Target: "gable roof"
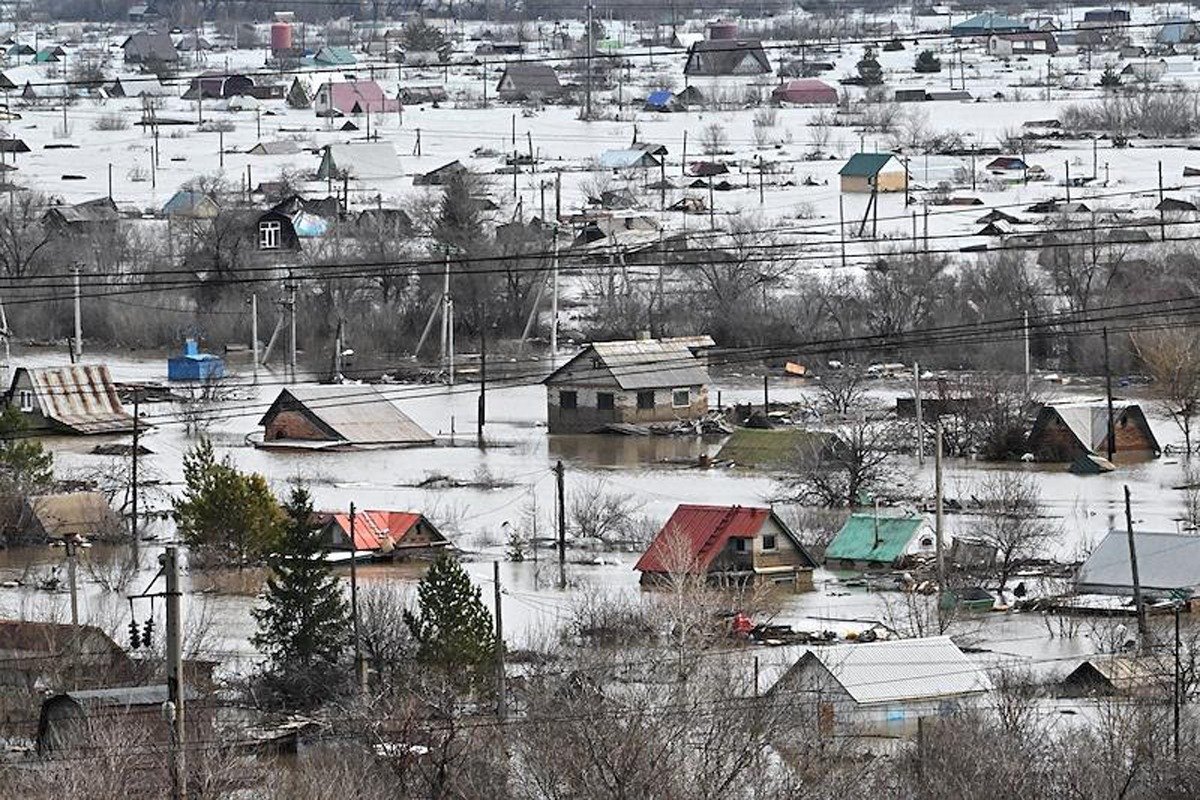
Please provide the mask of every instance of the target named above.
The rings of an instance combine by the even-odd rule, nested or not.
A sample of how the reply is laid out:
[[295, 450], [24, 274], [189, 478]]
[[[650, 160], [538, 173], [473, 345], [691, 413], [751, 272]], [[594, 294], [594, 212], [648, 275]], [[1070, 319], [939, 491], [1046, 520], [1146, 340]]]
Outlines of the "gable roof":
[[71, 492], [30, 497], [27, 502], [28, 510], [37, 521], [45, 535], [51, 538], [86, 537], [113, 533], [119, 526], [119, 519], [103, 495], [97, 492]]
[[773, 70], [760, 40], [720, 39], [718, 40], [705, 40], [694, 43], [689, 49], [684, 71], [688, 75], [713, 76], [765, 74]]
[[163, 207], [163, 214], [170, 217], [182, 217], [196, 219], [212, 219], [219, 215], [220, 209], [216, 202], [205, 193], [181, 189], [174, 194]]
[[[688, 504], [680, 503], [633, 568], [642, 572], [664, 573], [685, 570], [690, 573], [705, 572], [713, 560], [731, 538], [753, 539], [768, 519], [773, 519], [778, 527], [791, 539], [811, 567], [815, 565], [789, 528], [769, 508]], [[690, 564], [671, 564], [678, 555], [688, 557]], [[681, 541], [686, 553], [675, 553]]]
[[178, 53], [169, 35], [164, 32], [152, 32], [140, 31], [129, 36], [122, 45], [126, 59], [137, 61], [157, 60], [167, 62], [172, 62], [178, 60]]
[[[1139, 582], [1143, 591], [1166, 592], [1177, 589], [1191, 589], [1200, 586], [1200, 537], [1182, 534], [1134, 531], [1134, 540], [1138, 563]], [[1128, 533], [1123, 531], [1110, 531], [1089, 555], [1077, 572], [1076, 579], [1077, 589], [1082, 592], [1110, 593], [1114, 591], [1124, 594], [1132, 594], [1132, 576], [1129, 558]]]
[[[557, 73], [550, 65], [542, 63], [522, 62], [510, 62], [505, 65], [505, 69], [498, 84], [497, 90], [505, 92], [556, 94], [562, 89]], [[504, 86], [507, 81], [511, 86]]]
[[9, 394], [9, 403], [23, 375], [28, 377], [41, 412], [45, 418], [73, 431], [86, 434], [127, 432], [133, 430], [134, 418], [124, 410], [106, 365], [77, 365], [55, 368], [17, 368]]
[[961, 35], [977, 32], [986, 32], [990, 33], [1023, 31], [1030, 29], [1029, 23], [992, 11], [987, 11], [953, 25], [951, 29], [953, 33]]
[[613, 380], [624, 390], [631, 390], [706, 385], [709, 381], [707, 367], [695, 354], [695, 350], [714, 346], [714, 341], [708, 336], [659, 339], [631, 340], [592, 343], [561, 367], [549, 375], [543, 382], [549, 384], [569, 375], [569, 382], [589, 382]]
[[[420, 513], [384, 510], [364, 510], [355, 512], [354, 529], [355, 549], [367, 551], [379, 550], [386, 547], [389, 539], [393, 546], [401, 546], [405, 536], [417, 526], [424, 518]], [[335, 525], [348, 540], [351, 526], [349, 513], [321, 513], [322, 525]], [[445, 537], [434, 529], [435, 541], [445, 541]]]
[[838, 172], [841, 177], [858, 177], [873, 178], [891, 161], [896, 158], [892, 153], [855, 153]]
[[826, 561], [862, 561], [880, 563], [891, 563], [903, 556], [910, 543], [926, 523], [923, 517], [915, 516], [898, 517], [869, 514], [852, 514], [828, 546], [825, 555]]
[[327, 430], [331, 441], [340, 441], [350, 444], [428, 444], [434, 441], [433, 437], [402, 412], [378, 389], [369, 385], [328, 385], [324, 386], [292, 386], [282, 390], [258, 424], [264, 426], [279, 412], [288, 408], [300, 408]]
[[[1037, 435], [1055, 416], [1062, 421], [1083, 448], [1092, 453], [1097, 453], [1105, 447], [1108, 433], [1108, 413], [1106, 401], [1091, 402], [1083, 402], [1052, 404], [1044, 406], [1038, 414], [1030, 438], [1035, 439]], [[1126, 402], [1114, 401], [1113, 406], [1114, 427], [1125, 415], [1135, 415], [1145, 421], [1139, 405]], [[1154, 451], [1161, 450], [1148, 424], [1144, 424], [1144, 431]]]
[[345, 175], [355, 179], [383, 179], [399, 177], [402, 173], [400, 161], [392, 142], [356, 142], [352, 143], [326, 145], [318, 171], [318, 179], [324, 180], [330, 177], [338, 177]]
[[983, 693], [991, 690], [991, 684], [982, 668], [973, 662], [946, 636], [818, 647], [807, 652], [788, 673], [815, 662], [824, 667], [832, 677], [858, 704], [869, 705], [892, 702], [957, 697]]
[[68, 206], [53, 206], [47, 212], [47, 216], [55, 217], [62, 222], [69, 224], [98, 223], [116, 222], [121, 218], [115, 202], [111, 198], [103, 197]]

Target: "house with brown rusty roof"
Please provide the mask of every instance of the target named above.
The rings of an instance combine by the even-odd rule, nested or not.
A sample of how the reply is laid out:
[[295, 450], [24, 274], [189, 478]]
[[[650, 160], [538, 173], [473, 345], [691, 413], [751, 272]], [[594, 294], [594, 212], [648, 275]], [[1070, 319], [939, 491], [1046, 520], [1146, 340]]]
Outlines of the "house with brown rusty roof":
[[363, 510], [355, 513], [352, 522], [350, 514], [343, 512], [318, 512], [315, 521], [320, 527], [323, 543], [332, 550], [368, 552], [379, 558], [398, 558], [434, 554], [444, 549], [451, 548], [451, 544], [432, 522], [420, 513], [388, 510]]
[[128, 433], [134, 429], [134, 418], [124, 408], [106, 365], [75, 365], [50, 368], [17, 368], [5, 399], [8, 405], [18, 409], [30, 431], [84, 435]]
[[798, 591], [813, 590], [812, 573], [816, 564], [796, 535], [772, 509], [756, 507], [680, 504], [636, 564], [642, 586], [660, 585], [678, 576], [703, 576], [710, 582], [726, 586], [753, 585], [779, 585]]
[[321, 450], [360, 447], [405, 447], [431, 445], [435, 437], [424, 430], [398, 408], [378, 388], [367, 385], [330, 385], [326, 386], [291, 386], [281, 391], [258, 424], [265, 428], [260, 447]]

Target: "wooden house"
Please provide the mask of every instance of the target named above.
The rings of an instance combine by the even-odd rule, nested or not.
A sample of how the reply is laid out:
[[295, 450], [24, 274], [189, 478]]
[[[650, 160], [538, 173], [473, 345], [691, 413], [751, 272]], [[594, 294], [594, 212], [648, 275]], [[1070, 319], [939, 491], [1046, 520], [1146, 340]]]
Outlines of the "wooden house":
[[592, 343], [546, 378], [549, 433], [589, 433], [616, 423], [641, 425], [699, 418], [708, 412], [708, 393], [709, 379], [706, 362], [698, 353], [715, 344], [710, 336], [658, 339], [648, 339]]
[[496, 88], [497, 96], [503, 101], [529, 101], [554, 99], [562, 94], [563, 88], [553, 67], [545, 63], [523, 62], [509, 62], [506, 66]]
[[133, 34], [126, 39], [122, 45], [125, 63], [149, 66], [174, 64], [180, 57], [169, 35], [165, 32], [154, 32], [142, 31]]
[[841, 191], [848, 193], [893, 192], [904, 191], [908, 183], [908, 172], [903, 162], [891, 153], [855, 153], [839, 171]]
[[[380, 510], [363, 510], [355, 513], [352, 527], [349, 513], [339, 512], [322, 512], [317, 515], [317, 522], [321, 528], [324, 543], [330, 550], [368, 552], [383, 558], [399, 558], [435, 554], [452, 546], [448, 539], [422, 514], [402, 511]], [[351, 544], [351, 530], [353, 526], [353, 548]]]
[[689, 77], [716, 77], [764, 75], [772, 73], [772, 66], [760, 41], [743, 39], [707, 39], [690, 45], [683, 73]]
[[72, 205], [56, 205], [49, 208], [43, 216], [43, 224], [59, 232], [96, 232], [110, 227], [120, 220], [120, 214], [112, 198], [105, 197], [91, 200]]
[[[42, 703], [37, 732], [37, 750], [43, 755], [79, 747], [94, 747], [97, 736], [132, 745], [131, 765], [143, 769], [159, 763], [158, 756], [149, 754], [153, 749], [146, 746], [132, 747], [134, 743], [164, 742], [170, 740], [172, 724], [162, 710], [169, 697], [167, 684], [118, 687], [73, 691], [49, 697]], [[184, 691], [186, 736], [189, 742], [213, 741], [213, 706], [199, 702], [199, 693], [187, 686]]]
[[792, 530], [770, 508], [680, 504], [636, 564], [642, 586], [660, 585], [678, 576], [705, 576], [709, 582], [725, 586], [758, 585], [780, 585], [796, 591], [813, 590], [812, 573], [816, 564]]
[[259, 423], [265, 430], [262, 446], [309, 449], [388, 446], [395, 447], [430, 445], [435, 439], [402, 412], [379, 390], [370, 385], [331, 385], [327, 386], [291, 386], [282, 390]]
[[792, 704], [797, 696], [805, 696], [809, 702], [800, 703], [801, 713], [811, 717], [806, 726], [825, 737], [856, 736], [907, 738], [917, 735], [919, 720], [948, 717], [983, 700], [992, 687], [982, 667], [969, 659], [948, 636], [837, 645], [813, 648], [804, 654], [767, 692], [768, 700], [776, 696]]
[[132, 432], [134, 424], [133, 417], [125, 411], [106, 365], [77, 365], [57, 368], [41, 368], [21, 367], [16, 370], [6, 397], [7, 404], [19, 410], [29, 431], [77, 434], [115, 434]]
[[[1032, 427], [1025, 449], [1041, 462], [1071, 462], [1093, 455], [1106, 455], [1108, 448], [1108, 410], [1105, 400], [1045, 405], [1039, 412]], [[1156, 457], [1161, 453], [1161, 449], [1140, 406], [1125, 402], [1113, 402], [1114, 455], [1126, 455], [1136, 457]]]
[[921, 556], [932, 556], [937, 553], [933, 529], [922, 516], [891, 516], [875, 514], [852, 514], [827, 547], [825, 554], [825, 565], [831, 569], [889, 569], [901, 565], [909, 559]]

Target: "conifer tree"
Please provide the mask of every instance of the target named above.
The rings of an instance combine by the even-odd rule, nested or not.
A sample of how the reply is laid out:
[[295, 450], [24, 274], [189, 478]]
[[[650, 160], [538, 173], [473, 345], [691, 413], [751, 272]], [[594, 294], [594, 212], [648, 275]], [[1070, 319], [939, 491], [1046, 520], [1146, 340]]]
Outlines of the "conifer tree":
[[471, 669], [489, 664], [494, 657], [496, 644], [491, 613], [482, 601], [480, 588], [474, 585], [461, 565], [448, 555], [442, 555], [432, 565], [418, 587], [418, 607], [416, 611], [406, 610], [404, 618], [418, 645], [417, 658], [425, 663], [451, 670]]
[[266, 658], [268, 682], [285, 697], [318, 702], [338, 685], [334, 677], [342, 673], [340, 664], [349, 642], [351, 629], [347, 604], [339, 581], [324, 558], [328, 550], [322, 542], [319, 528], [313, 524], [313, 511], [309, 493], [301, 487], [294, 487], [284, 508], [287, 520], [278, 552], [269, 559], [272, 571], [262, 595], [264, 605], [252, 611], [258, 627], [252, 642]]
[[858, 72], [861, 85], [868, 86], [873, 86], [883, 84], [883, 75], [882, 68], [875, 56], [872, 48], [867, 47], [862, 58], [856, 65]]

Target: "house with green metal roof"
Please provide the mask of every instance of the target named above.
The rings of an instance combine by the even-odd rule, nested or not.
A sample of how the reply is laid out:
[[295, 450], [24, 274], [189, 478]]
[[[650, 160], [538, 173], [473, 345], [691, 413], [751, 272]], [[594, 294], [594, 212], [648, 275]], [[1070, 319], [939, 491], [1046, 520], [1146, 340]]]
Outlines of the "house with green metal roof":
[[892, 153], [856, 153], [846, 163], [839, 172], [842, 192], [860, 193], [904, 191], [908, 181], [908, 172], [903, 162]]
[[918, 516], [895, 516], [860, 513], [852, 514], [826, 549], [825, 564], [830, 569], [855, 569], [888, 568], [901, 565], [911, 557], [936, 555], [935, 534], [925, 518]]
[[326, 46], [319, 49], [312, 58], [313, 64], [327, 66], [349, 66], [357, 64], [357, 60], [353, 53], [347, 48], [342, 46]]

